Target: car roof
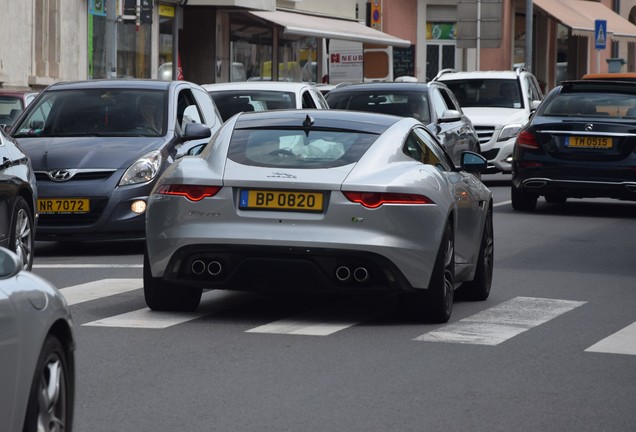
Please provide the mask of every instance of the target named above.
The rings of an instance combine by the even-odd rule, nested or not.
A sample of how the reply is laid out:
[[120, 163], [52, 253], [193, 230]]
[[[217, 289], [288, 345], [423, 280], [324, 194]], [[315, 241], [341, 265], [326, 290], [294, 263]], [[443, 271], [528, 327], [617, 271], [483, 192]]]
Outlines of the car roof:
[[289, 110], [275, 110], [252, 112], [240, 114], [237, 118], [235, 126], [236, 129], [260, 127], [297, 127], [303, 125], [308, 115], [313, 122], [311, 127], [366, 131], [372, 133], [381, 133], [397, 122], [406, 120], [411, 122], [415, 125], [420, 124], [416, 119], [360, 111], [307, 109], [293, 109]]
[[216, 91], [239, 90], [267, 90], [278, 91], [297, 92], [309, 86], [314, 87], [313, 84], [298, 82], [289, 82], [285, 81], [281, 82], [273, 81], [241, 81], [239, 82], [204, 84], [201, 86], [207, 91]]
[[[454, 71], [456, 72], [447, 71], [437, 76], [435, 79], [441, 81], [448, 80], [471, 79], [517, 79], [518, 76], [517, 71], [509, 70], [498, 71], [496, 70], [491, 70], [487, 71], [474, 71], [470, 72], [462, 71]], [[522, 73], [523, 71], [518, 72]]]
[[602, 92], [600, 93], [608, 92], [617, 93], [636, 94], [636, 85], [625, 85], [625, 82], [612, 80], [602, 80], [586, 79], [584, 80], [574, 80], [562, 81], [560, 85], [554, 89], [559, 91], [560, 93], [583, 92]]
[[422, 83], [424, 82], [380, 82], [354, 83], [332, 89], [329, 94], [334, 94], [344, 92], [384, 91], [412, 91], [427, 92], [431, 86], [441, 86], [446, 87], [446, 85], [442, 83], [436, 82]]
[[30, 89], [20, 90], [14, 89], [8, 90], [10, 89], [0, 89], [0, 95], [5, 96], [9, 96], [22, 97], [28, 94], [36, 94], [39, 92]]
[[[170, 81], [146, 79], [104, 79], [101, 80], [66, 81], [55, 83], [47, 87], [46, 91], [53, 90], [93, 89], [116, 88], [126, 89], [127, 88], [157, 90], [167, 90], [174, 81]], [[176, 81], [180, 83], [184, 81]]]

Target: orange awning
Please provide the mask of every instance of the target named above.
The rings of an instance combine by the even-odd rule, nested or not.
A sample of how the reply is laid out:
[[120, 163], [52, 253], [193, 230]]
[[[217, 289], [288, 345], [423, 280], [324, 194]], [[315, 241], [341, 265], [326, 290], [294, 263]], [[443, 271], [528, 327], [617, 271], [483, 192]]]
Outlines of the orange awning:
[[595, 20], [607, 20], [607, 32], [609, 37], [614, 40], [621, 41], [636, 42], [636, 26], [600, 2], [581, 0], [533, 0], [534, 5], [572, 30], [572, 34], [576, 36], [584, 36], [594, 38]]

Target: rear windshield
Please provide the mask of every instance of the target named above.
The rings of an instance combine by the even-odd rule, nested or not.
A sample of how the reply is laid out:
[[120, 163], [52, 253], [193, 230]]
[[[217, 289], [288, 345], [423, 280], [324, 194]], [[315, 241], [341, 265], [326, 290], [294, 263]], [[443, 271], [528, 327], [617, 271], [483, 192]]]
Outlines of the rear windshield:
[[480, 107], [523, 108], [521, 92], [516, 79], [466, 79], [464, 80], [446, 80], [441, 81], [448, 86], [453, 92], [463, 108], [472, 107]]
[[0, 98], [0, 125], [11, 126], [23, 110], [21, 97], [14, 96], [2, 95]]
[[280, 109], [293, 109], [297, 108], [296, 104], [295, 93], [282, 91], [273, 91], [269, 90], [265, 91], [253, 90], [239, 90], [235, 91], [213, 91], [209, 92], [218, 109], [224, 122], [234, 115], [240, 112], [261, 111]]
[[327, 100], [328, 104], [331, 109], [338, 109], [371, 112], [395, 115], [403, 117], [414, 117], [424, 123], [430, 123], [431, 118], [430, 114], [427, 94], [423, 92], [418, 93], [402, 91], [401, 92], [374, 90], [366, 92], [330, 92], [327, 96]]
[[49, 137], [82, 136], [162, 136], [166, 134], [167, 102], [167, 93], [163, 91], [130, 89], [90, 89], [88, 90], [58, 90], [45, 92], [35, 105], [30, 104], [28, 114], [14, 130], [13, 137], [45, 136]]
[[360, 132], [324, 130], [317, 129], [313, 130], [265, 129], [240, 129], [234, 131], [230, 144], [228, 158], [236, 162], [245, 165], [270, 167], [309, 168], [324, 168], [341, 166], [357, 162], [376, 139], [380, 135]]
[[537, 114], [551, 116], [575, 116], [611, 118], [636, 118], [636, 95], [625, 94], [581, 92], [582, 93], [561, 93], [546, 101]]

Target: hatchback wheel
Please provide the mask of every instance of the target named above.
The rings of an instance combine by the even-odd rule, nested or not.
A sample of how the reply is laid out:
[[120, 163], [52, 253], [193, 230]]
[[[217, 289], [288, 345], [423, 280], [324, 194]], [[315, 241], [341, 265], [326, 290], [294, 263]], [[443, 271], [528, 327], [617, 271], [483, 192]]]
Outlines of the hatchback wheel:
[[476, 267], [475, 275], [472, 281], [463, 282], [462, 289], [470, 299], [481, 301], [486, 300], [489, 296], [492, 280], [494, 261], [494, 235], [493, 224], [492, 207], [490, 207], [487, 214], [480, 246], [480, 250]]
[[537, 195], [526, 192], [521, 188], [517, 187], [513, 184], [511, 188], [511, 194], [512, 206], [515, 210], [520, 211], [533, 211], [536, 207], [538, 197]]
[[23, 431], [28, 432], [39, 432], [43, 431], [56, 432], [71, 430], [72, 414], [72, 391], [69, 387], [70, 383], [69, 379], [68, 362], [66, 352], [58, 338], [50, 334], [45, 340], [37, 363], [37, 367], [31, 387]]
[[34, 238], [34, 222], [32, 212], [24, 198], [20, 197], [17, 200], [13, 216], [13, 224], [11, 228], [10, 248], [14, 252], [21, 258], [24, 270], [31, 270], [33, 262]]
[[200, 302], [202, 292], [202, 288], [196, 288], [171, 284], [167, 283], [159, 278], [154, 278], [151, 273], [147, 250], [144, 255], [143, 277], [144, 295], [147, 306], [151, 309], [157, 311], [192, 311], [196, 310]]

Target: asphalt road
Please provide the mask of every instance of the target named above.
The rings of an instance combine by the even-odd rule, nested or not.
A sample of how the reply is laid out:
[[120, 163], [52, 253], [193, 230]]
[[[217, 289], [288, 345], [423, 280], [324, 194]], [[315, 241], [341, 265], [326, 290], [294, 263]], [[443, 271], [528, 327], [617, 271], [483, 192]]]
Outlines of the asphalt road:
[[351, 298], [298, 296], [263, 296], [244, 292], [206, 292], [197, 312], [185, 314], [151, 313], [146, 310], [141, 287], [143, 243], [77, 244], [37, 243], [34, 271], [60, 287], [71, 304], [77, 340], [77, 382], [75, 432], [301, 431], [305, 432], [470, 431], [635, 431], [636, 421], [636, 204], [606, 200], [573, 200], [563, 205], [550, 205], [541, 200], [535, 213], [516, 213], [509, 204], [509, 177], [491, 174], [483, 179], [494, 192], [495, 260], [494, 280], [490, 298], [484, 302], [456, 301], [450, 322], [445, 325], [418, 324], [403, 319], [392, 296]]

